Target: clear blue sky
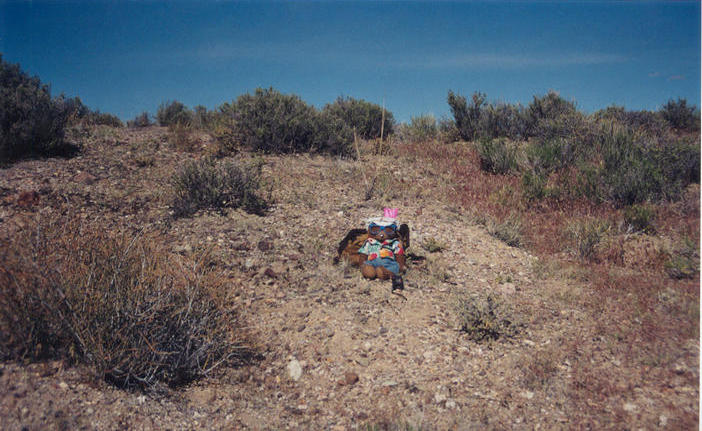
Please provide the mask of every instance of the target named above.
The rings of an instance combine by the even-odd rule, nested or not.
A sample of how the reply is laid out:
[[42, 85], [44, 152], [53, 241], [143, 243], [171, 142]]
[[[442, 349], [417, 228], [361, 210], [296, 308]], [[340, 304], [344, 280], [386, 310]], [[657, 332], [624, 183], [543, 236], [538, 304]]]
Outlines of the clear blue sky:
[[527, 104], [536, 96], [553, 89], [588, 113], [615, 104], [631, 109], [655, 110], [671, 98], [681, 97], [700, 107], [700, 2], [518, 1], [449, 2], [399, 1], [312, 1], [278, 2], [184, 1], [172, 2], [140, 1], [42, 1], [0, 2], [0, 51], [6, 61], [20, 64], [23, 69], [51, 84], [52, 93], [80, 97], [89, 107], [130, 119], [143, 111], [154, 113], [161, 102], [176, 99], [191, 107], [200, 103], [211, 109], [257, 87], [274, 87], [285, 93], [295, 93], [318, 108], [342, 95], [365, 99], [388, 107], [399, 121], [408, 121], [411, 116], [430, 113], [438, 117], [449, 113], [446, 96], [449, 89], [468, 95], [476, 91], [485, 92], [488, 100]]

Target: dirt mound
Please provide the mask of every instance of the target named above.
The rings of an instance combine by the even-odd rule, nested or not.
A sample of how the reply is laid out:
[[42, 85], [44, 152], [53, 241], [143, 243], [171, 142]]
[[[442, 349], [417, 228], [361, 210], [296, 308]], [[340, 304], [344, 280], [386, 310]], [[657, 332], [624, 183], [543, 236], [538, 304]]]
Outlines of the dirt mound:
[[[7, 362], [0, 367], [0, 414], [5, 429], [209, 429], [232, 428], [271, 429], [335, 429], [412, 427], [435, 429], [509, 428], [644, 427], [687, 425], [697, 419], [699, 342], [690, 339], [687, 351], [677, 352], [677, 368], [669, 371], [675, 378], [661, 385], [662, 373], [617, 359], [610, 341], [588, 322], [588, 314], [577, 306], [584, 292], [577, 279], [564, 277], [524, 250], [506, 246], [452, 204], [450, 185], [441, 173], [392, 155], [372, 157], [382, 167], [369, 194], [361, 162], [317, 156], [264, 156], [264, 177], [271, 187], [273, 204], [265, 217], [234, 210], [197, 213], [193, 218], [170, 219], [168, 180], [180, 164], [201, 154], [173, 152], [167, 145], [166, 130], [157, 128], [137, 131], [97, 128], [87, 137], [84, 152], [76, 158], [20, 162], [0, 172], [0, 229], [22, 229], [43, 211], [73, 211], [110, 229], [159, 231], [177, 253], [192, 254], [209, 249], [221, 271], [229, 278], [233, 295], [258, 343], [262, 359], [251, 365], [221, 372], [185, 388], [149, 393], [125, 392], [93, 380], [88, 371], [53, 362], [25, 365]], [[412, 244], [403, 293], [391, 294], [390, 283], [364, 280], [357, 269], [333, 263], [339, 239], [370, 216], [378, 216], [384, 206], [400, 207], [400, 220], [411, 227]], [[461, 328], [457, 298], [491, 298], [516, 327], [515, 333], [487, 343], [473, 342]]]

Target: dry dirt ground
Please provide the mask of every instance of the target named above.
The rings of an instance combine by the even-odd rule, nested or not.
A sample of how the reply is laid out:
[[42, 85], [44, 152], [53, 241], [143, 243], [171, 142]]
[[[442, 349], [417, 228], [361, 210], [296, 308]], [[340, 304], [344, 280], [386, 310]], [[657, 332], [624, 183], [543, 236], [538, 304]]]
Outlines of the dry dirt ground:
[[[22, 228], [41, 212], [76, 210], [87, 220], [112, 228], [159, 230], [176, 253], [191, 254], [208, 248], [231, 281], [230, 286], [262, 358], [237, 369], [226, 369], [186, 387], [161, 393], [127, 392], [94, 380], [88, 370], [59, 363], [0, 363], [0, 423], [3, 429], [478, 429], [679, 429], [698, 421], [699, 340], [690, 339], [685, 351], [676, 352], [671, 380], [661, 383], [654, 368], [628, 362], [589, 322], [587, 313], [577, 305], [586, 293], [578, 281], [518, 248], [512, 248], [494, 238], [451, 203], [451, 187], [443, 173], [398, 157], [366, 155], [364, 166], [354, 161], [308, 155], [264, 156], [264, 171], [274, 204], [266, 216], [255, 216], [236, 210], [197, 213], [194, 217], [169, 221], [169, 178], [184, 160], [199, 157], [202, 152], [184, 153], [169, 149], [166, 129], [155, 128], [135, 131], [97, 128], [83, 138], [88, 144], [76, 158], [23, 161], [0, 171], [0, 229]], [[357, 269], [331, 263], [339, 241], [350, 228], [360, 227], [364, 219], [381, 214], [383, 206], [399, 207], [401, 221], [410, 225], [412, 241], [404, 292], [392, 295], [389, 282], [363, 280]], [[459, 298], [492, 293], [519, 330], [516, 335], [485, 343], [472, 342], [461, 330], [455, 306]], [[365, 200], [366, 182], [377, 178], [370, 199]], [[589, 384], [602, 386], [603, 379], [590, 374], [604, 372], [608, 387], [587, 388]]]

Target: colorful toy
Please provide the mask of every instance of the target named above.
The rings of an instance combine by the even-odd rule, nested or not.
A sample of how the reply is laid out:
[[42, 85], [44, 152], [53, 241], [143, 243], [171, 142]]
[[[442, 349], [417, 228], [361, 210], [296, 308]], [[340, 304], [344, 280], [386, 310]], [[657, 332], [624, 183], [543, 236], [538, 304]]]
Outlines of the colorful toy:
[[409, 228], [405, 223], [398, 227], [397, 220], [398, 208], [385, 208], [383, 217], [368, 219], [368, 229], [355, 229], [349, 232], [339, 246], [337, 261], [342, 258], [352, 264], [360, 267], [362, 275], [368, 279], [379, 279], [383, 280], [392, 279], [392, 290], [405, 288], [400, 274], [406, 272], [405, 259], [405, 254], [409, 244]]

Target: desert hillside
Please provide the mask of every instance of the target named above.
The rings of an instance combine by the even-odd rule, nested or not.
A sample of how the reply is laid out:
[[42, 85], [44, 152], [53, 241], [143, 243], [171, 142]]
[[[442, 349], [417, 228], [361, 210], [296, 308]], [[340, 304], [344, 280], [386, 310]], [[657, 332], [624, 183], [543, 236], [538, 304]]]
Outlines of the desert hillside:
[[[174, 147], [166, 127], [118, 128], [97, 125], [78, 137], [83, 150], [75, 157], [18, 161], [0, 171], [0, 232], [17, 251], [26, 246], [15, 239], [48, 221], [76, 229], [147, 239], [159, 252], [184, 262], [207, 262], [208, 277], [216, 277], [221, 305], [232, 312], [231, 330], [246, 353], [236, 363], [222, 365], [184, 386], [122, 389], [96, 376], [95, 368], [65, 359], [34, 362], [7, 361], [0, 364], [0, 418], [4, 429], [561, 429], [694, 429], [699, 419], [699, 275], [640, 290], [636, 276], [643, 272], [628, 259], [656, 259], [656, 250], [668, 247], [666, 235], [629, 234], [621, 240], [621, 262], [610, 270], [565, 253], [547, 254], [539, 244], [509, 246], [479, 205], [462, 196], [472, 179], [462, 178], [433, 154], [410, 145], [361, 142], [358, 159], [309, 154], [259, 155], [245, 151], [215, 159], [259, 166], [262, 195], [268, 203], [266, 210], [251, 213], [240, 209], [200, 210], [178, 218], [174, 215], [172, 178], [187, 162], [214, 157], [212, 137], [198, 134], [188, 152]], [[333, 263], [339, 241], [367, 218], [382, 215], [383, 207], [399, 207], [399, 220], [410, 225], [411, 237], [404, 291], [392, 293], [389, 282], [364, 280], [357, 268]], [[471, 144], [455, 142], [436, 151], [465, 155]], [[693, 206], [700, 187], [694, 184], [688, 191]], [[622, 293], [622, 280], [633, 280], [626, 293]]]

